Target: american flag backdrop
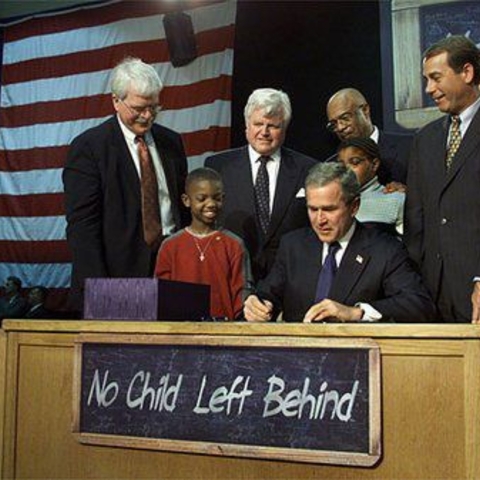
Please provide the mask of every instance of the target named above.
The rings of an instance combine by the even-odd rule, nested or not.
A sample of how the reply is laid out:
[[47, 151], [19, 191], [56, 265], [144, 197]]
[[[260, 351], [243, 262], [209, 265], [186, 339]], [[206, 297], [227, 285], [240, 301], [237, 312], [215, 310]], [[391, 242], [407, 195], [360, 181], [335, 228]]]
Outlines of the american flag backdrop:
[[3, 28], [3, 64], [1, 69], [0, 138], [0, 283], [9, 275], [19, 276], [25, 287], [42, 284], [51, 290], [51, 307], [63, 308], [70, 283], [71, 268], [70, 255], [66, 241], [63, 196], [62, 171], [69, 143], [81, 132], [102, 122], [113, 113], [108, 81], [111, 68], [126, 56], [137, 56], [156, 67], [165, 86], [160, 98], [163, 109], [156, 121], [182, 134], [191, 169], [202, 165], [205, 155], [230, 147], [231, 95], [234, 32], [236, 9], [236, 0], [190, 2], [190, 8], [184, 10], [192, 19], [197, 45], [198, 56], [191, 64], [176, 68], [170, 63], [168, 47], [162, 19], [172, 2], [116, 1], [86, 6], [60, 13], [35, 17]]

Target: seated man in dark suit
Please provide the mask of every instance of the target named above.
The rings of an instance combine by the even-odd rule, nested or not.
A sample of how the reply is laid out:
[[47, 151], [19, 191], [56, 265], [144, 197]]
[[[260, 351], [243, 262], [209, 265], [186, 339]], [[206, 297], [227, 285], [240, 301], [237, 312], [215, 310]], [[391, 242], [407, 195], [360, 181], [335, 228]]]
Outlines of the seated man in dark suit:
[[251, 259], [252, 272], [255, 282], [265, 277], [273, 264], [281, 236], [287, 232], [308, 225], [305, 204], [304, 181], [310, 167], [317, 163], [314, 159], [283, 146], [292, 111], [288, 95], [281, 91], [269, 88], [262, 88], [254, 91], [249, 97], [244, 112], [248, 145], [217, 154], [206, 159], [205, 166], [212, 168], [220, 173], [224, 184], [225, 196], [220, 223], [244, 240]]
[[414, 322], [431, 321], [435, 315], [435, 307], [420, 277], [413, 268], [405, 248], [402, 243], [392, 236], [373, 229], [367, 229], [354, 219], [360, 205], [360, 188], [354, 172], [340, 163], [329, 162], [317, 165], [310, 172], [306, 180], [306, 200], [311, 226], [285, 235], [281, 243], [274, 266], [266, 279], [258, 284], [257, 295], [250, 295], [244, 303], [244, 316], [249, 321], [268, 321], [274, 319], [278, 312], [283, 311], [283, 321], [293, 322], [340, 321], [379, 321]]
[[0, 306], [0, 319], [7, 318], [22, 318], [25, 313], [28, 309], [28, 305], [26, 299], [21, 295], [22, 282], [18, 277], [12, 276], [8, 276], [4, 284], [5, 292], [5, 297], [1, 299]]
[[48, 289], [43, 286], [34, 286], [29, 290], [28, 297], [29, 310], [25, 314], [25, 318], [47, 319], [55, 317], [52, 312], [46, 308], [45, 304], [48, 294]]
[[[379, 130], [372, 122], [371, 117], [370, 106], [362, 93], [354, 88], [345, 88], [332, 95], [327, 104], [327, 115], [328, 119], [327, 128], [337, 136], [340, 141], [356, 137], [369, 137], [378, 144], [382, 161], [377, 173], [379, 181], [382, 185], [392, 184], [392, 190], [403, 190], [406, 183], [409, 151], [412, 143], [412, 138], [409, 134], [389, 133]], [[332, 155], [327, 161], [335, 160], [337, 155]]]

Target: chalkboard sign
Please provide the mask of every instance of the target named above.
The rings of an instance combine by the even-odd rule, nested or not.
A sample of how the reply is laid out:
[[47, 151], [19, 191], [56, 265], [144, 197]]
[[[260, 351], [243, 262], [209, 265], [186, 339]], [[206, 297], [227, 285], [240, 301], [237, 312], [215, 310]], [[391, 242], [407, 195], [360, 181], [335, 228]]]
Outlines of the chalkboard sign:
[[286, 459], [309, 462], [372, 466], [380, 456], [380, 368], [378, 347], [370, 340], [229, 337], [141, 336], [140, 341], [134, 336], [82, 335], [76, 343], [74, 430], [80, 442], [175, 451], [188, 451], [212, 454]]

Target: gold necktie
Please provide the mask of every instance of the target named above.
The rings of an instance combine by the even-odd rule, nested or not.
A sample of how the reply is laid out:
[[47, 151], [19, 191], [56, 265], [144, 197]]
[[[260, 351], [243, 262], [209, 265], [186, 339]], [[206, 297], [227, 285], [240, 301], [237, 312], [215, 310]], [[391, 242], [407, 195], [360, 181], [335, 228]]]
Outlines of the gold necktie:
[[141, 191], [142, 213], [144, 238], [146, 243], [153, 249], [157, 249], [161, 242], [162, 227], [161, 223], [158, 192], [158, 185], [154, 166], [147, 146], [143, 137], [137, 135], [136, 140], [138, 153], [140, 162], [141, 180]]
[[455, 155], [460, 145], [462, 139], [461, 135], [460, 126], [460, 117], [457, 115], [453, 115], [451, 118], [451, 125], [449, 143], [447, 151], [446, 162], [446, 168], [448, 172], [452, 164]]

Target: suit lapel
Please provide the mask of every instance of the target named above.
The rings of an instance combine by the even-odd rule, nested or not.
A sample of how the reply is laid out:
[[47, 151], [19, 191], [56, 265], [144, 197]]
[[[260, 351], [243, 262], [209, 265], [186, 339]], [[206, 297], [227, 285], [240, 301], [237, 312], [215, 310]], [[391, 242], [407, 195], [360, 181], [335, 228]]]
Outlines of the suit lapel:
[[331, 291], [330, 297], [340, 303], [344, 303], [357, 283], [367, 265], [371, 258], [368, 252], [368, 246], [362, 234], [362, 227], [357, 223], [354, 234], [347, 247], [336, 275]]
[[[479, 109], [472, 120], [455, 156], [451, 167], [446, 177], [443, 187], [444, 189], [463, 167], [467, 159], [471, 156], [472, 152], [477, 152], [479, 148], [480, 138], [478, 134], [480, 130], [480, 109]], [[448, 132], [448, 124], [446, 128]]]
[[139, 205], [141, 201], [141, 192], [140, 179], [132, 157], [124, 136], [115, 116], [112, 120], [112, 125], [111, 150], [113, 153], [117, 170], [122, 179], [123, 188], [131, 194], [135, 198]]
[[255, 211], [254, 192], [252, 176], [252, 169], [247, 147], [243, 147], [241, 150], [240, 155], [236, 156], [229, 160], [231, 171], [233, 172], [232, 179], [234, 180], [232, 186], [232, 193], [228, 193], [235, 202], [239, 210], [250, 211]]
[[275, 195], [269, 229], [267, 233], [267, 239], [272, 236], [281, 223], [292, 200], [292, 198], [297, 194], [297, 180], [299, 177], [299, 170], [294, 158], [286, 151], [282, 149], [281, 152], [281, 161], [275, 191]]

